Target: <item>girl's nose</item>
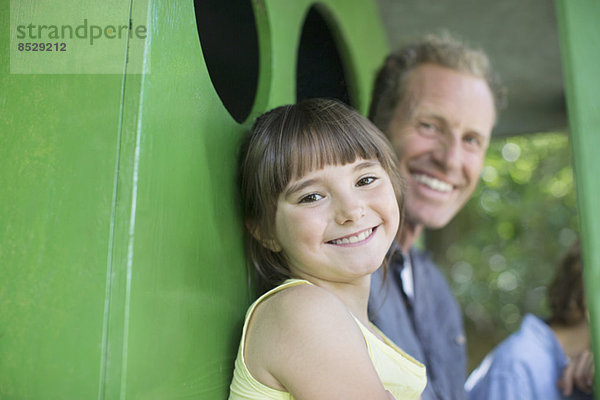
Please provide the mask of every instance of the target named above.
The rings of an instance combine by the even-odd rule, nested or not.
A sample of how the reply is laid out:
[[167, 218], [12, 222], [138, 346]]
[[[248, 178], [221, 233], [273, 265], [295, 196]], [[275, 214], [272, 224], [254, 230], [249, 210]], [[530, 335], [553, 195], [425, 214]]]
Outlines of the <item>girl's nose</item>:
[[356, 196], [348, 195], [343, 198], [338, 200], [337, 208], [335, 217], [335, 221], [340, 225], [345, 224], [349, 222], [356, 222], [362, 218], [365, 214], [365, 208], [363, 203]]

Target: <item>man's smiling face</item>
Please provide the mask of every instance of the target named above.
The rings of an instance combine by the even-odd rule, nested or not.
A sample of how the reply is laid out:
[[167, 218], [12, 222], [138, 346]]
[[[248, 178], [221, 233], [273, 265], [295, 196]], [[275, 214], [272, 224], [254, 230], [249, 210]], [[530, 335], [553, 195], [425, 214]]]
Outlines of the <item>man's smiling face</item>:
[[489, 87], [484, 79], [432, 64], [424, 64], [414, 69], [407, 78], [405, 99], [399, 104], [388, 128], [388, 135], [400, 159], [400, 169], [406, 181], [406, 210], [407, 222], [415, 227], [421, 225], [429, 228], [438, 228], [447, 224], [469, 199], [478, 183], [495, 118], [494, 101]]

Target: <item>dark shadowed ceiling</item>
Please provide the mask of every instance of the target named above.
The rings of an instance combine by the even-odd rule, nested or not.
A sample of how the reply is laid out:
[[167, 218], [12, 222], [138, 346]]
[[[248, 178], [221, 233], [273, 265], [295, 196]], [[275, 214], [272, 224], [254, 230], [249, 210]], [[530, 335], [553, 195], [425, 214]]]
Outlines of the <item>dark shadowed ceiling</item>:
[[567, 125], [560, 56], [554, 4], [553, 0], [376, 0], [391, 49], [397, 48], [405, 41], [430, 32], [438, 33], [446, 30], [473, 45], [484, 49], [489, 55], [494, 66], [508, 90], [508, 105], [501, 115], [493, 135], [510, 135], [561, 130], [565, 130]]

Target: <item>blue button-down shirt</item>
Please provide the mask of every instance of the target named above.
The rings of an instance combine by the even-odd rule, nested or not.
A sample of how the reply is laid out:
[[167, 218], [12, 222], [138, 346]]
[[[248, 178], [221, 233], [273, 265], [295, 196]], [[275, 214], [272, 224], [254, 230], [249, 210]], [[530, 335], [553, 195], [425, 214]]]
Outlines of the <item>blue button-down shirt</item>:
[[[469, 400], [557, 400], [565, 399], [558, 388], [557, 384], [567, 363], [567, 359], [561, 346], [553, 332], [545, 322], [528, 313], [524, 318], [519, 331], [515, 332], [493, 350], [472, 373], [465, 386], [468, 392]], [[568, 399], [592, 399], [593, 397], [577, 391]]]
[[369, 301], [369, 315], [372, 321], [393, 341], [406, 352], [424, 364], [427, 370], [427, 385], [422, 395], [422, 400], [465, 400], [464, 384], [466, 376], [466, 352], [464, 331], [460, 309], [444, 277], [426, 253], [413, 248], [410, 252], [412, 267], [414, 293], [411, 299], [407, 299], [403, 292], [400, 272], [403, 264], [403, 258], [399, 246], [395, 245], [394, 256], [390, 262], [387, 279], [383, 282], [383, 268], [379, 269], [372, 277], [371, 294]]

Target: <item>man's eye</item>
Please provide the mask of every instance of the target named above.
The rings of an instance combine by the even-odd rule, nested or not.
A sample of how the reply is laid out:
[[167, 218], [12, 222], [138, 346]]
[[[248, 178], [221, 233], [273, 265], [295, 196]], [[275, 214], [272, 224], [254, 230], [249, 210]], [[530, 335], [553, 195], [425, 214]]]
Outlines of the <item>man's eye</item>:
[[324, 197], [319, 194], [313, 193], [312, 193], [301, 198], [299, 202], [300, 203], [311, 203], [319, 200]]
[[378, 178], [370, 176], [368, 177], [364, 177], [359, 180], [356, 185], [359, 186], [365, 186], [371, 184]]
[[464, 139], [464, 141], [468, 144], [472, 146], [480, 147], [481, 143], [481, 142], [478, 137], [474, 136], [466, 136]]
[[418, 126], [420, 131], [424, 133], [428, 133], [429, 134], [437, 132], [439, 130], [437, 126], [435, 124], [421, 121]]

